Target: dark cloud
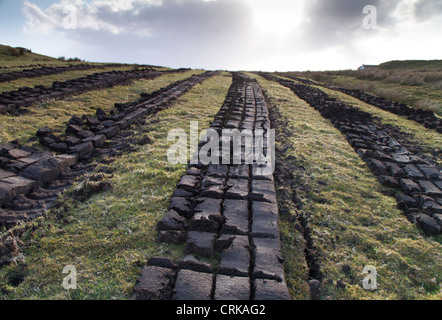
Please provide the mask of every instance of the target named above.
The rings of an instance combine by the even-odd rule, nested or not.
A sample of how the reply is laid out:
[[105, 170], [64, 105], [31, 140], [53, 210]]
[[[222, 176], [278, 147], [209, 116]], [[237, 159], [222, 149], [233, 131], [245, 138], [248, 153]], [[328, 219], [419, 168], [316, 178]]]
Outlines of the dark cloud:
[[225, 37], [234, 37], [243, 30], [250, 24], [248, 10], [242, 1], [232, 0], [211, 1], [207, 2], [200, 0], [189, 0], [185, 1], [173, 0], [164, 0], [162, 6], [144, 6], [140, 3], [136, 3], [132, 10], [119, 11], [115, 12], [108, 7], [103, 7], [104, 9], [97, 12], [96, 16], [99, 20], [107, 22], [121, 29], [134, 33], [140, 30], [144, 29], [154, 37], [180, 37], [184, 39], [197, 38], [203, 41], [220, 36]]
[[442, 13], [442, 0], [420, 0], [414, 4], [414, 15], [417, 21], [423, 21], [428, 19], [434, 16], [441, 15]]
[[79, 28], [75, 30], [64, 30], [58, 27], [59, 31], [65, 33], [67, 37], [97, 50], [103, 56], [122, 56], [129, 61], [140, 61], [143, 52], [145, 61], [155, 64], [159, 60], [163, 65], [176, 66], [194, 66], [212, 67], [223, 62], [234, 61], [246, 54], [249, 34], [253, 24], [250, 9], [245, 2], [236, 0], [205, 1], [201, 0], [163, 0], [162, 5], [149, 5], [139, 2], [135, 2], [130, 10], [115, 10], [109, 5], [102, 5], [95, 7], [93, 11], [79, 10], [78, 18]]
[[363, 9], [366, 5], [372, 5], [376, 7], [377, 15], [377, 23], [379, 27], [386, 27], [394, 25], [395, 21], [390, 14], [402, 0], [392, 0], [388, 1], [374, 0], [313, 0], [308, 2], [305, 11], [306, 19], [302, 27], [307, 39], [306, 45], [314, 47], [321, 47], [348, 43], [360, 36], [360, 32], [364, 18]]
[[363, 8], [368, 5], [376, 6], [377, 12], [377, 19], [380, 24], [387, 24], [391, 23], [391, 13], [402, 0], [390, 0], [388, 1], [376, 0], [314, 0], [308, 2], [306, 12], [307, 15], [318, 23], [321, 23], [321, 20], [336, 28], [343, 28], [360, 26], [363, 16]]

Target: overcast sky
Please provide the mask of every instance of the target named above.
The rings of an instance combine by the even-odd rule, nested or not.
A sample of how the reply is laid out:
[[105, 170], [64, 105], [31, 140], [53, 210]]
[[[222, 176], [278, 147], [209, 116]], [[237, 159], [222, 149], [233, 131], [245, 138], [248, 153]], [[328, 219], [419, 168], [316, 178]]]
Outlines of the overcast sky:
[[[0, 0], [0, 44], [30, 48], [35, 52], [54, 56], [77, 57], [90, 61], [136, 63], [178, 67], [238, 70], [261, 70], [266, 71], [355, 69], [362, 64], [376, 64], [391, 60], [420, 59], [442, 59], [442, 0], [205, 0]], [[370, 11], [363, 11], [366, 5], [373, 6]]]

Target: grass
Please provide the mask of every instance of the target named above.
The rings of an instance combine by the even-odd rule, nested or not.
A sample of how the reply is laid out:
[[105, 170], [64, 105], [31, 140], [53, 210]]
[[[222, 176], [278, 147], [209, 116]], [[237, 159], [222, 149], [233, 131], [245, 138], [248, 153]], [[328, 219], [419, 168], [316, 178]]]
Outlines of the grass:
[[[90, 62], [72, 59], [58, 59], [51, 57], [31, 52], [27, 49], [23, 48], [15, 48], [0, 44], [0, 73], [5, 73], [21, 71], [27, 69], [45, 67], [56, 67], [77, 65], [81, 64], [82, 65], [86, 64], [99, 66], [108, 63]], [[170, 70], [170, 68], [162, 67], [152, 67], [157, 70]]]
[[[442, 269], [442, 248], [440, 237], [427, 237], [405, 218], [396, 207], [396, 200], [387, 194], [393, 191], [382, 186], [372, 174], [367, 166], [357, 155], [339, 131], [310, 106], [294, 95], [292, 91], [276, 83], [255, 76], [269, 97], [271, 105], [280, 113], [289, 134], [284, 136], [279, 129], [277, 135], [277, 147], [289, 146], [284, 161], [291, 167], [296, 178], [297, 194], [304, 204], [302, 210], [291, 209], [289, 216], [281, 216], [282, 249], [285, 260], [286, 275], [293, 299], [301, 299], [305, 297], [305, 287], [299, 284], [306, 281], [305, 266], [300, 260], [303, 242], [296, 226], [297, 222], [292, 218], [304, 213], [310, 215], [310, 224], [315, 250], [324, 278], [322, 282], [323, 290], [322, 299], [442, 299], [440, 288]], [[365, 275], [361, 273], [366, 265], [374, 265], [378, 273], [377, 279], [378, 289], [373, 291], [366, 290], [361, 286]], [[279, 198], [284, 186], [277, 185]], [[337, 285], [340, 280], [345, 284], [344, 289]]]
[[[142, 267], [152, 255], [170, 257], [178, 261], [183, 255], [183, 246], [174, 246], [157, 243], [155, 227], [160, 218], [166, 213], [170, 197], [180, 177], [184, 173], [186, 166], [169, 164], [166, 156], [168, 147], [174, 143], [166, 141], [169, 130], [177, 128], [188, 130], [190, 121], [199, 121], [199, 127], [203, 128], [208, 126], [221, 106], [231, 83], [231, 77], [228, 73], [212, 78], [196, 86], [181, 98], [170, 108], [154, 116], [155, 122], [142, 129], [155, 139], [152, 144], [140, 147], [132, 153], [123, 155], [107, 166], [113, 170], [113, 176], [106, 179], [114, 185], [112, 190], [93, 196], [84, 202], [78, 202], [71, 199], [67, 195], [62, 198], [63, 206], [59, 209], [49, 211], [46, 215], [23, 227], [24, 232], [21, 249], [27, 265], [10, 265], [0, 270], [0, 285], [3, 299], [129, 299]], [[72, 265], [76, 267], [78, 277], [76, 290], [65, 291], [61, 286], [64, 276], [62, 271], [65, 265]], [[20, 284], [14, 283], [17, 273], [25, 278]]]
[[[280, 228], [286, 278], [292, 299], [309, 299], [308, 270], [304, 251], [306, 243], [296, 218], [307, 213], [315, 250], [324, 278], [322, 285], [322, 299], [441, 299], [442, 249], [442, 237], [427, 237], [406, 220], [397, 208], [395, 199], [388, 195], [394, 191], [381, 185], [339, 132], [317, 112], [287, 88], [254, 75], [250, 75], [258, 80], [270, 99], [270, 104], [281, 116], [286, 130], [277, 129], [277, 149], [286, 151], [279, 154], [279, 160], [295, 177], [296, 193], [304, 205], [299, 210], [288, 196], [285, 189], [290, 181], [277, 183], [278, 203], [287, 211], [280, 218]], [[138, 128], [140, 135], [148, 134], [154, 139], [152, 144], [135, 147], [135, 151], [117, 158], [107, 165], [100, 164], [94, 173], [107, 166], [112, 172], [104, 177], [114, 187], [109, 191], [97, 194], [82, 202], [72, 199], [68, 193], [61, 197], [60, 207], [48, 211], [45, 216], [15, 228], [19, 250], [24, 259], [15, 264], [4, 266], [0, 269], [0, 299], [129, 299], [142, 267], [151, 256], [171, 257], [175, 262], [183, 258], [183, 247], [157, 243], [155, 226], [167, 210], [169, 199], [186, 166], [169, 164], [165, 153], [172, 142], [166, 141], [169, 130], [179, 128], [188, 129], [190, 121], [199, 121], [199, 129], [207, 127], [223, 103], [232, 80], [230, 74], [224, 73], [196, 86], [176, 102], [172, 107], [153, 116], [144, 127]], [[29, 108], [29, 113], [21, 116], [0, 115], [0, 143], [17, 139], [26, 144], [32, 141], [36, 131], [44, 125], [61, 132], [72, 115], [94, 114], [97, 107], [110, 112], [114, 103], [137, 100], [141, 92], [152, 92], [203, 70], [161, 76], [153, 80], [139, 80], [130, 85], [90, 92], [61, 101], [48, 101]], [[380, 117], [385, 124], [394, 124], [415, 137], [427, 151], [440, 150], [440, 137], [419, 125], [365, 104], [346, 95], [330, 90], [329, 94]], [[65, 275], [61, 272], [66, 265], [75, 265], [78, 275], [78, 289], [67, 291], [61, 285]], [[363, 268], [368, 265], [376, 266], [378, 289], [369, 292], [362, 287]], [[15, 62], [4, 63], [11, 66], [34, 62]], [[394, 89], [405, 87], [394, 83]], [[344, 288], [338, 286], [338, 282], [346, 284]]]
[[147, 92], [151, 93], [176, 81], [189, 77], [193, 74], [203, 72], [200, 70], [191, 70], [183, 73], [172, 73], [163, 75], [152, 80], [141, 80], [135, 81], [130, 85], [116, 86], [108, 89], [92, 91], [62, 100], [54, 100], [41, 103], [26, 109], [30, 112], [20, 116], [0, 115], [0, 124], [2, 128], [0, 135], [0, 142], [2, 143], [17, 139], [22, 143], [26, 143], [31, 139], [35, 139], [35, 134], [40, 127], [47, 126], [55, 131], [64, 132], [66, 124], [73, 115], [93, 115], [98, 107], [101, 107], [104, 111], [109, 112], [114, 106], [115, 102], [123, 103], [138, 100], [140, 93]]

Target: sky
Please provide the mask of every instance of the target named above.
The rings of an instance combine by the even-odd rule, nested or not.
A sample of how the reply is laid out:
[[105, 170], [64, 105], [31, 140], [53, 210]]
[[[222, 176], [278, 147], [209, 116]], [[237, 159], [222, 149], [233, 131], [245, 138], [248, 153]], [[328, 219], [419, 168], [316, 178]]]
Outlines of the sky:
[[392, 60], [416, 59], [421, 60], [442, 59], [442, 0], [226, 0], [0, 0], [0, 44], [25, 47], [35, 52], [56, 57], [77, 57], [87, 61], [150, 64], [176, 68], [180, 67], [201, 68], [209, 70], [300, 71], [356, 69], [362, 64], [377, 64]]

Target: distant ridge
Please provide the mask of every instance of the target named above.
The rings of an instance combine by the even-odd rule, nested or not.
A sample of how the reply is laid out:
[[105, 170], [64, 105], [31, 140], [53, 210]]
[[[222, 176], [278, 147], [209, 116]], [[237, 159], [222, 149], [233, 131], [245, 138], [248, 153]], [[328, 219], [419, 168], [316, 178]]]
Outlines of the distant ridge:
[[425, 70], [429, 71], [442, 70], [442, 60], [395, 60], [380, 64], [378, 68], [385, 70], [402, 70], [406, 69]]

